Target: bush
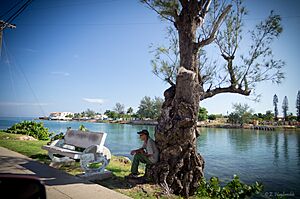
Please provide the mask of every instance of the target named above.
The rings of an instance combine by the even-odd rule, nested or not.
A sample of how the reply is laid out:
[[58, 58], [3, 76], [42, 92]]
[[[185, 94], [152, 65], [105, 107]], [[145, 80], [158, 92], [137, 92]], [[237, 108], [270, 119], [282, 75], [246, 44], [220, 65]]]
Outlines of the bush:
[[211, 120], [216, 120], [217, 116], [213, 114], [209, 115], [208, 114], [208, 119]]
[[244, 198], [252, 196], [254, 194], [259, 194], [263, 189], [263, 185], [257, 182], [252, 185], [248, 185], [241, 182], [238, 176], [234, 175], [234, 179], [225, 186], [221, 188], [219, 180], [217, 177], [213, 177], [208, 181], [210, 182], [206, 182], [205, 178], [201, 178], [200, 186], [196, 192], [197, 196], [225, 199], [233, 199]]
[[11, 127], [9, 128], [5, 131], [6, 133], [21, 134], [31, 136], [39, 140], [49, 140], [50, 136], [54, 133], [50, 133], [48, 129], [49, 128], [44, 127], [43, 123], [38, 123], [34, 121], [22, 121], [22, 122], [15, 124]]

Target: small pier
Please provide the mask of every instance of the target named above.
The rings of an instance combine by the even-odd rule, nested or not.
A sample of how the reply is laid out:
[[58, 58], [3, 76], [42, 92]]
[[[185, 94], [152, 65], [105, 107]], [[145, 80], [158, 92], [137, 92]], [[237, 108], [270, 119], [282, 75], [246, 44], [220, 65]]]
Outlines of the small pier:
[[258, 130], [270, 131], [274, 131], [275, 129], [275, 127], [267, 126], [262, 126], [254, 125], [256, 126], [251, 126], [251, 129]]

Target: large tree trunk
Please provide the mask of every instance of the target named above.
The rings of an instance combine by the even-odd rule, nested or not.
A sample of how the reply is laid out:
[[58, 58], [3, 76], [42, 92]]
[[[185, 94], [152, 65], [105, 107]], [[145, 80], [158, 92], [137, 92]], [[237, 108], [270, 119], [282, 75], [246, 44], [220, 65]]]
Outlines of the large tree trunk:
[[158, 121], [158, 124], [155, 131], [155, 137], [160, 153], [160, 161], [152, 169], [152, 176], [156, 182], [164, 186], [167, 190], [183, 196], [193, 195], [198, 187], [200, 178], [203, 176], [204, 160], [201, 155], [197, 152], [196, 139], [198, 135], [197, 128], [197, 120], [200, 98], [202, 88], [199, 81], [198, 68], [198, 50], [194, 44], [196, 32], [196, 22], [191, 20], [190, 16], [181, 15], [180, 23], [176, 23], [179, 35], [180, 59], [180, 68], [177, 76], [176, 85], [166, 90], [164, 94], [166, 100], [163, 104], [161, 116]]

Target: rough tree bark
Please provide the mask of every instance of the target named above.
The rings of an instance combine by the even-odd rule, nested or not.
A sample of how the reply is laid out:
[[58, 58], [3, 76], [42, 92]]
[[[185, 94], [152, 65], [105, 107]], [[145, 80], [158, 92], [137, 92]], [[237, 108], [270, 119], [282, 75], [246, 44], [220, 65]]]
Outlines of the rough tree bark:
[[165, 91], [165, 102], [163, 103], [161, 116], [158, 121], [158, 124], [155, 130], [155, 137], [160, 153], [160, 161], [151, 169], [154, 180], [171, 192], [185, 196], [194, 194], [199, 185], [199, 179], [203, 176], [204, 160], [202, 156], [197, 152], [196, 139], [198, 135], [197, 128], [197, 118], [199, 107], [200, 97], [203, 93], [203, 89], [199, 81], [201, 81], [198, 72], [198, 55], [199, 47], [196, 42], [196, 31], [200, 21], [197, 14], [198, 10], [190, 10], [183, 5], [183, 10], [177, 19], [175, 25], [179, 34], [180, 62], [180, 68], [177, 75], [176, 84]]
[[[254, 44], [249, 48], [249, 56], [242, 56], [242, 66], [234, 67], [235, 54], [240, 39], [239, 35], [241, 31], [241, 15], [245, 12], [241, 5], [241, 1], [236, 1], [236, 14], [230, 11], [232, 5], [218, 5], [218, 1], [213, 1], [213, 20], [209, 23], [207, 27], [203, 27], [204, 19], [209, 10], [212, 0], [141, 0], [164, 19], [173, 23], [178, 33], [179, 43], [180, 66], [177, 73], [176, 84], [171, 81], [173, 75], [168, 72], [173, 71], [177, 71], [177, 62], [167, 68], [172, 70], [164, 70], [165, 64], [159, 70], [166, 72], [166, 81], [173, 85], [164, 92], [165, 100], [163, 104], [161, 116], [155, 131], [155, 137], [160, 153], [160, 161], [149, 169], [147, 169], [146, 175], [152, 177], [153, 180], [163, 186], [166, 190], [186, 197], [195, 193], [200, 179], [203, 175], [204, 165], [204, 160], [201, 155], [197, 153], [196, 140], [198, 134], [196, 126], [200, 100], [206, 99], [221, 93], [235, 93], [247, 96], [250, 95], [251, 89], [249, 86], [255, 87], [255, 83], [270, 80], [279, 83], [284, 76], [281, 69], [284, 64], [281, 60], [274, 60], [269, 45], [282, 31], [280, 16], [275, 15], [271, 12], [270, 16], [263, 22], [256, 26], [257, 30], [251, 33]], [[204, 90], [203, 86], [206, 82], [205, 74], [200, 74], [202, 69], [199, 69], [199, 49], [213, 42], [220, 27], [220, 25], [229, 13], [228, 22], [216, 42], [220, 49], [223, 57], [227, 64], [226, 73], [214, 78], [221, 78], [220, 82], [216, 84], [211, 81], [208, 89]], [[156, 64], [161, 61], [160, 57], [154, 61], [157, 70]], [[197, 33], [201, 26], [203, 31]], [[273, 73], [270, 69], [275, 69]]]

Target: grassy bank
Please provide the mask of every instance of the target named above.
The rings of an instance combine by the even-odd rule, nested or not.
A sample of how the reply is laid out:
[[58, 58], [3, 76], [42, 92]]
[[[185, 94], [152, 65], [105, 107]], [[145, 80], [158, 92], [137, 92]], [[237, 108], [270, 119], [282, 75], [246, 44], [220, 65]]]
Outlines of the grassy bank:
[[[124, 177], [130, 173], [130, 167], [131, 163], [123, 157], [112, 156], [112, 158], [106, 170], [112, 171], [113, 177], [107, 180], [97, 181], [96, 183], [134, 198], [181, 198], [177, 196], [163, 196], [162, 191], [159, 186], [148, 184], [142, 184], [138, 185], [127, 181]], [[19, 140], [22, 135], [16, 134], [11, 134], [0, 131], [0, 146], [4, 147], [22, 154], [33, 159], [41, 162], [47, 164], [51, 163], [49, 158], [46, 151], [40, 148], [44, 145], [49, 141], [29, 140]], [[75, 162], [74, 164], [63, 166], [59, 169], [63, 170], [72, 175], [76, 175], [82, 173], [79, 162]], [[141, 169], [140, 172], [144, 172]]]

